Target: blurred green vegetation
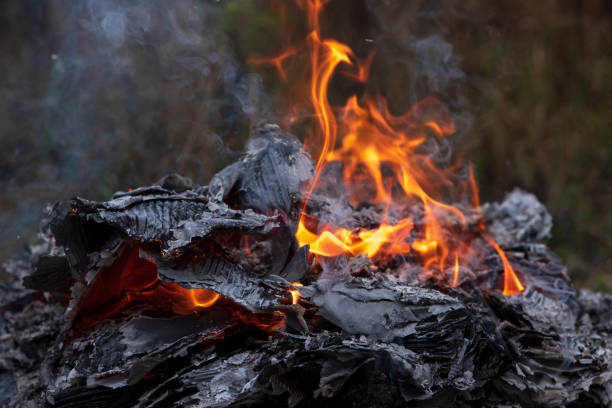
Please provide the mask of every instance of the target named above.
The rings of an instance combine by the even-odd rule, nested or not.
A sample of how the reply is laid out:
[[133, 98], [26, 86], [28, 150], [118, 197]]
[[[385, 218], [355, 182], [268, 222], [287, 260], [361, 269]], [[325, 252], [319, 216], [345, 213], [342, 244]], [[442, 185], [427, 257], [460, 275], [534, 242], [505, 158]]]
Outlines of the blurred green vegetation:
[[[463, 35], [457, 37], [458, 52], [463, 58], [472, 100], [477, 108], [466, 154], [478, 164], [480, 180], [485, 199], [497, 198], [514, 185], [534, 193], [544, 202], [554, 218], [553, 236], [550, 245], [564, 260], [577, 284], [599, 290], [612, 291], [612, 170], [610, 166], [612, 149], [612, 4], [608, 2], [550, 1], [531, 2], [521, 1], [518, 10], [516, 2], [499, 2], [498, 35], [484, 41], [479, 33], [465, 25], [459, 30]], [[466, 44], [479, 44], [474, 49]]]
[[[250, 128], [271, 120], [287, 126], [288, 107], [282, 98], [299, 94], [304, 84], [282, 82], [271, 68], [246, 64], [249, 57], [273, 56], [289, 46], [301, 43], [307, 32], [304, 15], [291, 0], [227, 0], [216, 3], [200, 0], [187, 0], [173, 4], [153, 1], [130, 6], [130, 2], [97, 2], [101, 16], [73, 11], [69, 1], [44, 2], [12, 0], [3, 3], [0, 19], [4, 41], [0, 43], [1, 66], [0, 135], [4, 148], [0, 155], [0, 225], [4, 229], [0, 255], [3, 260], [25, 242], [32, 242], [43, 203], [76, 195], [105, 199], [115, 190], [149, 183], [169, 171], [182, 172], [201, 184], [232, 159], [245, 142]], [[454, 153], [474, 161], [483, 201], [499, 200], [516, 185], [539, 196], [555, 220], [551, 248], [561, 255], [577, 285], [612, 292], [612, 171], [609, 166], [612, 152], [612, 5], [609, 1], [545, 0], [536, 2], [524, 0], [453, 0], [434, 2], [423, 0], [334, 0], [326, 6], [321, 17], [323, 35], [348, 43], [361, 58], [376, 50], [368, 87], [335, 77], [331, 98], [340, 102], [350, 93], [371, 92], [387, 96], [392, 112], [402, 113], [420, 97], [433, 93], [448, 104], [458, 119], [458, 134], [454, 139]], [[117, 32], [107, 30], [127, 22], [125, 39], [116, 47]], [[414, 47], [422, 39], [432, 39], [425, 47], [442, 46], [438, 52]], [[298, 59], [289, 69], [301, 70], [306, 62]], [[119, 11], [129, 18], [108, 23]], [[112, 70], [100, 70], [110, 61], [119, 61]], [[84, 61], [96, 62], [83, 70]], [[302, 135], [300, 126], [291, 129]]]

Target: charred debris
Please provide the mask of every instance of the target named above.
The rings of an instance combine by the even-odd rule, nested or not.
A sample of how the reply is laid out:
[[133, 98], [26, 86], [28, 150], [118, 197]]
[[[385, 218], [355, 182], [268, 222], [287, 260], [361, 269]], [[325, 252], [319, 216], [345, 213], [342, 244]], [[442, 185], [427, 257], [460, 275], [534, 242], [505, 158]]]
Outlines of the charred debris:
[[[497, 288], [504, 268], [494, 251], [482, 244], [480, 261], [463, 268], [457, 287], [437, 280], [418, 278], [417, 265], [404, 257], [380, 269], [364, 257], [326, 259], [323, 266], [309, 258], [307, 246], [300, 248], [293, 234], [300, 207], [300, 186], [313, 176], [313, 164], [297, 139], [270, 124], [257, 132], [245, 157], [218, 173], [207, 186], [197, 186], [177, 175], [169, 175], [154, 185], [116, 193], [109, 202], [94, 202], [79, 198], [49, 207], [41, 227], [42, 243], [4, 265], [12, 277], [0, 283], [0, 403], [9, 407], [231, 407], [235, 406], [466, 407], [600, 407], [612, 405], [612, 296], [574, 288], [561, 261], [542, 242], [550, 233], [552, 222], [545, 208], [530, 194], [515, 190], [501, 203], [482, 206], [487, 225], [521, 275], [527, 290], [515, 296], [503, 296]], [[331, 206], [321, 197], [312, 197], [310, 206], [324, 213]], [[353, 209], [357, 220], [371, 218], [372, 208]]]

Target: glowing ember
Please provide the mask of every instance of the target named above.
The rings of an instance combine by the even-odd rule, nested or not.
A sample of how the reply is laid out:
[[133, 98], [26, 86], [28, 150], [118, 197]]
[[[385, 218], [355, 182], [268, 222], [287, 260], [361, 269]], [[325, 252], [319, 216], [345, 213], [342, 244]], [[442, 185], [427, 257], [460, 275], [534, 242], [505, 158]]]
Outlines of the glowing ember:
[[[353, 256], [362, 255], [375, 258], [411, 253], [422, 261], [428, 275], [440, 280], [447, 280], [442, 271], [454, 264], [452, 286], [459, 283], [459, 263], [470, 255], [469, 240], [465, 239], [466, 222], [465, 211], [447, 203], [471, 196], [471, 206], [478, 207], [478, 193], [471, 168], [469, 180], [458, 179], [455, 165], [445, 169], [437, 167], [424, 145], [430, 140], [440, 140], [456, 131], [451, 115], [442, 103], [433, 97], [426, 98], [400, 117], [390, 114], [384, 99], [364, 97], [360, 102], [355, 95], [350, 97], [344, 107], [334, 108], [329, 104], [327, 93], [331, 78], [340, 64], [355, 72], [348, 75], [360, 81], [366, 81], [373, 53], [363, 61], [359, 61], [348, 46], [331, 39], [321, 39], [318, 16], [326, 0], [302, 0], [297, 3], [307, 10], [311, 31], [306, 42], [311, 62], [310, 93], [309, 98], [318, 127], [304, 145], [317, 159], [314, 176], [306, 191], [304, 204], [296, 233], [300, 246], [310, 245], [310, 252], [318, 256], [333, 257], [345, 254]], [[308, 214], [308, 204], [313, 192], [323, 184], [322, 175], [330, 163], [340, 163], [342, 170], [343, 187], [351, 205], [367, 202], [385, 209], [383, 219], [376, 228], [351, 230], [340, 226], [331, 225]], [[485, 234], [485, 238], [497, 251], [504, 265], [505, 274], [504, 295], [511, 295], [521, 292], [523, 288], [503, 252], [495, 242]], [[388, 215], [389, 208], [407, 208], [416, 204], [422, 209], [422, 227], [415, 231], [413, 219], [409, 216], [391, 222]], [[255, 63], [269, 62], [278, 69], [282, 78], [286, 79], [283, 62], [298, 51], [294, 47], [275, 58], [250, 60]]]
[[219, 299], [220, 295], [217, 293], [204, 289], [192, 289], [188, 290], [190, 298], [193, 303], [194, 308], [206, 308], [211, 306]]
[[152, 259], [140, 259], [138, 245], [125, 250], [123, 254], [94, 281], [87, 297], [80, 307], [80, 316], [76, 319], [80, 326], [86, 326], [92, 323], [119, 315], [121, 311], [131, 306], [152, 307], [161, 312], [185, 315], [213, 306], [221, 296], [216, 292], [204, 289], [187, 289], [173, 283], [159, 280], [157, 276], [157, 265]]
[[[151, 259], [140, 259], [139, 254], [139, 246], [126, 249], [122, 255], [110, 266], [99, 274], [97, 279], [93, 282], [88, 295], [80, 306], [79, 314], [75, 320], [75, 328], [84, 329], [103, 320], [117, 318], [126, 310], [133, 307], [142, 310], [148, 310], [155, 313], [185, 315], [202, 312], [222, 300], [228, 305], [228, 301], [218, 293], [205, 289], [187, 289], [177, 284], [157, 279], [157, 264]], [[264, 331], [272, 332], [282, 325], [283, 317], [279, 314], [260, 314], [252, 313], [230, 302], [229, 306], [233, 309], [234, 316], [243, 324], [255, 326]], [[291, 293], [296, 303], [300, 295]], [[295, 282], [294, 286], [302, 285]]]

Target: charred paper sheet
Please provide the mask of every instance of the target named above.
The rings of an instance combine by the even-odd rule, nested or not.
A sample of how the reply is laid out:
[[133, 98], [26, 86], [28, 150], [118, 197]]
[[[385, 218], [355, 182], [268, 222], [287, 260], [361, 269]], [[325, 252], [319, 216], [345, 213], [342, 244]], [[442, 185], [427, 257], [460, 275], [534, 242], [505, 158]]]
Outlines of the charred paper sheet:
[[[452, 406], [592, 407], [612, 406], [612, 296], [574, 289], [560, 260], [541, 241], [550, 234], [551, 217], [533, 195], [516, 190], [503, 202], [484, 206], [483, 213], [492, 233], [520, 272], [527, 290], [513, 296], [503, 296], [496, 288], [505, 268], [493, 249], [482, 244], [482, 256], [477, 263], [462, 266], [462, 278], [453, 286], [431, 279], [417, 279], [411, 271], [421, 267], [408, 256], [378, 268], [362, 256], [318, 264], [308, 257], [308, 246], [299, 246], [294, 237], [302, 183], [313, 176], [313, 163], [296, 138], [271, 125], [258, 131], [243, 159], [220, 172], [207, 187], [195, 186], [187, 179], [172, 174], [153, 185], [118, 193], [108, 202], [94, 202], [79, 198], [50, 208], [41, 226], [42, 243], [5, 265], [12, 278], [0, 284], [0, 403], [10, 407], [121, 407], [340, 406], [429, 407]], [[375, 207], [355, 208], [355, 225], [376, 222]], [[312, 205], [331, 216], [333, 204], [312, 196]]]

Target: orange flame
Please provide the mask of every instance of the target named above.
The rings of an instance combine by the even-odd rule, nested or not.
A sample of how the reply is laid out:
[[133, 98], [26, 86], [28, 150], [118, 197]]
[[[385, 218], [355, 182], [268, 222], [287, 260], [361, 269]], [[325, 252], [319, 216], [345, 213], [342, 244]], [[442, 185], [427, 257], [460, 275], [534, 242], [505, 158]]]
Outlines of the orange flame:
[[502, 293], [507, 296], [511, 296], [520, 293], [524, 290], [524, 287], [516, 275], [505, 254], [498, 245], [492, 238], [485, 234], [484, 237], [491, 246], [495, 249], [499, 256], [503, 264], [504, 268], [504, 288]]
[[132, 305], [154, 307], [161, 312], [170, 312], [182, 315], [190, 314], [212, 306], [221, 298], [220, 294], [206, 289], [187, 289], [174, 283], [163, 281], [158, 279], [156, 262], [151, 259], [141, 259], [139, 255], [139, 245], [125, 250], [123, 254], [110, 266], [97, 276], [90, 288], [79, 309], [79, 315], [75, 320], [78, 326], [82, 327], [119, 314], [123, 309]]
[[[313, 143], [308, 138], [305, 147], [316, 157], [315, 174], [307, 188], [296, 234], [300, 246], [309, 245], [311, 253], [321, 256], [332, 257], [344, 254], [355, 256], [364, 255], [370, 258], [390, 255], [411, 253], [421, 259], [428, 275], [442, 278], [450, 254], [454, 254], [453, 286], [458, 283], [460, 258], [468, 255], [470, 251], [465, 238], [466, 218], [462, 210], [447, 203], [471, 193], [473, 205], [478, 206], [478, 194], [472, 169], [468, 181], [456, 180], [454, 167], [439, 169], [425, 147], [428, 142], [437, 141], [456, 132], [451, 115], [442, 103], [433, 97], [426, 98], [401, 116], [392, 116], [383, 98], [365, 98], [360, 102], [355, 95], [350, 97], [344, 107], [335, 110], [330, 104], [327, 93], [331, 78], [341, 63], [357, 72], [351, 76], [361, 81], [366, 81], [373, 54], [360, 62], [348, 46], [332, 39], [321, 39], [318, 15], [327, 0], [297, 0], [299, 5], [307, 10], [311, 32], [307, 38], [311, 64], [309, 96], [317, 126]], [[321, 175], [331, 162], [341, 163], [343, 183], [350, 202], [355, 205], [366, 201], [386, 209], [377, 228], [352, 230], [339, 226], [330, 225], [307, 214], [310, 197], [315, 189], [322, 184]], [[423, 227], [415, 228], [415, 220], [408, 216], [391, 223], [388, 213], [390, 208], [407, 208], [416, 204], [423, 209]], [[505, 281], [504, 294], [518, 294], [523, 288], [500, 248], [494, 244], [505, 266]], [[285, 53], [269, 61], [281, 71]]]
[[203, 289], [190, 289], [188, 291], [194, 308], [208, 308], [216, 303], [220, 296], [218, 293], [209, 290]]
[[287, 81], [287, 75], [283, 65], [285, 60], [290, 57], [296, 54], [298, 50], [291, 48], [289, 48], [277, 56], [272, 58], [262, 58], [252, 57], [247, 60], [247, 63], [256, 65], [263, 64], [271, 64], [275, 66], [284, 82]]
[[[292, 304], [297, 304], [301, 295], [300, 296], [300, 292], [297, 290], [293, 289], [289, 291], [291, 293], [292, 299]], [[291, 283], [293, 284], [291, 285], [295, 287], [298, 286], [302, 286], [304, 285], [298, 282]]]
[[[376, 230], [362, 230], [358, 232], [351, 231], [344, 228], [338, 228], [334, 230], [325, 230], [318, 235], [311, 232], [300, 221], [296, 235], [297, 239], [301, 246], [310, 245], [310, 252], [316, 254], [326, 256], [337, 256], [346, 253], [353, 255], [365, 254], [369, 257], [373, 257], [381, 248], [384, 244], [386, 247], [386, 253], [403, 253], [409, 251], [409, 244], [404, 241], [409, 235], [412, 228], [412, 223], [409, 217], [392, 226], [386, 223], [382, 223]], [[331, 228], [329, 225], [324, 228]]]
[[459, 262], [457, 254], [455, 254], [455, 262], [453, 272], [453, 276], [452, 287], [456, 287], [458, 285], [459, 277]]

